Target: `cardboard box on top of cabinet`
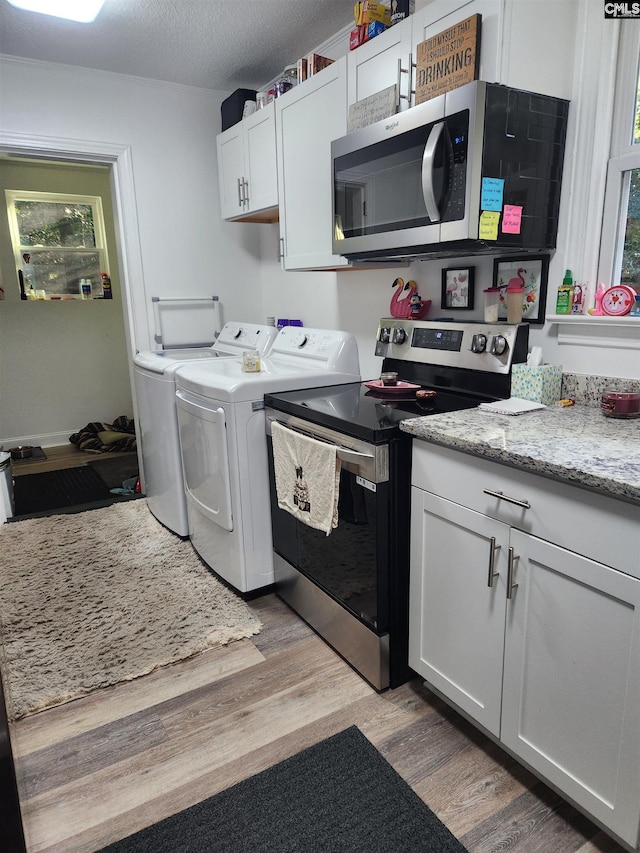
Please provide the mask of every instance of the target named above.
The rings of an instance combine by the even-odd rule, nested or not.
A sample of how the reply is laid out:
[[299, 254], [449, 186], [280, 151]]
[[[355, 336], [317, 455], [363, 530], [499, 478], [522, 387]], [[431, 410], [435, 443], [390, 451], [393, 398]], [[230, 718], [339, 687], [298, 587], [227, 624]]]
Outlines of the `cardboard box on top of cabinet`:
[[372, 23], [360, 25], [351, 31], [350, 36], [349, 49], [353, 50], [376, 36], [388, 28], [384, 24], [378, 21]]
[[386, 5], [368, 0], [364, 0], [364, 2], [357, 2], [354, 7], [354, 15], [355, 23], [359, 26], [376, 22], [381, 22], [387, 27], [391, 25], [391, 9]]
[[562, 397], [562, 365], [544, 364], [537, 366], [532, 366], [524, 364], [513, 364], [512, 369], [511, 396], [530, 401], [542, 403], [544, 405], [552, 405]]
[[415, 10], [415, 0], [391, 0], [391, 25], [393, 26], [403, 20], [409, 15], [413, 14]]

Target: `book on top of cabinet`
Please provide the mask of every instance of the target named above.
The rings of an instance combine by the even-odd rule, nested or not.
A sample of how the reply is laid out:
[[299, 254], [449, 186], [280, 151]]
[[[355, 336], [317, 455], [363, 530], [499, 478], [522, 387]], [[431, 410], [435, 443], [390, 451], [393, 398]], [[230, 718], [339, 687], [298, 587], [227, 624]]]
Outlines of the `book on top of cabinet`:
[[311, 53], [306, 57], [307, 67], [307, 77], [310, 77], [327, 67], [334, 62], [334, 60], [324, 56], [315, 53]]

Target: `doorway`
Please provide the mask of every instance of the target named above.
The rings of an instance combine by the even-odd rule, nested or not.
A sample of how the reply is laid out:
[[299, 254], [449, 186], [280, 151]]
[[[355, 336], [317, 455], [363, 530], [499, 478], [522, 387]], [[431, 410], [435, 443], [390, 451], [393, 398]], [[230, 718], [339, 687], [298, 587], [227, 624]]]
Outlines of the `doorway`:
[[[148, 323], [144, 301], [144, 290], [140, 286], [135, 294], [131, 286], [132, 281], [142, 282], [142, 268], [130, 151], [127, 146], [21, 135], [0, 132], [0, 157], [71, 167], [97, 167], [107, 171], [112, 209], [114, 251], [111, 260], [111, 269], [120, 282], [121, 304], [117, 347], [126, 364], [127, 398], [136, 420], [136, 405], [131, 366], [137, 337], [148, 338]], [[35, 382], [33, 394], [37, 394], [38, 361], [47, 359], [47, 340], [34, 339], [27, 336], [23, 338], [25, 346], [21, 357], [30, 364], [30, 370]], [[66, 374], [71, 393], [77, 392], [73, 385], [74, 362], [72, 357], [68, 363], [59, 367]], [[8, 398], [2, 391], [11, 377], [0, 376], [0, 400], [5, 407]], [[109, 372], [109, 363], [96, 365], [96, 379], [102, 371]], [[16, 286], [15, 280], [5, 281], [5, 289]], [[20, 308], [30, 310], [41, 306], [22, 304]], [[113, 417], [118, 416], [122, 412], [113, 412]], [[54, 307], [67, 308], [68, 304]], [[94, 307], [105, 308], [107, 304]]]

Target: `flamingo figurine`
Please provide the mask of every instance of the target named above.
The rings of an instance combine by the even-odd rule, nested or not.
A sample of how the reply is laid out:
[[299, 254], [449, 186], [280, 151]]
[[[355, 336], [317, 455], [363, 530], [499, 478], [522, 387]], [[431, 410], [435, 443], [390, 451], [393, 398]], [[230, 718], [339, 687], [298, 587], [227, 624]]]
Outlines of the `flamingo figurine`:
[[[415, 281], [411, 280], [405, 284], [403, 278], [396, 278], [392, 286], [396, 289], [392, 297], [390, 305], [390, 312], [392, 317], [407, 319], [420, 319], [425, 316], [431, 305], [431, 300], [422, 300], [417, 290], [417, 285]], [[408, 295], [403, 295], [405, 291], [408, 291]]]
[[393, 317], [398, 318], [409, 318], [411, 315], [410, 294], [403, 295], [404, 291], [409, 290], [412, 283], [415, 289], [415, 282], [410, 282], [406, 284], [402, 278], [396, 278], [392, 286], [395, 290], [390, 303], [390, 312]]

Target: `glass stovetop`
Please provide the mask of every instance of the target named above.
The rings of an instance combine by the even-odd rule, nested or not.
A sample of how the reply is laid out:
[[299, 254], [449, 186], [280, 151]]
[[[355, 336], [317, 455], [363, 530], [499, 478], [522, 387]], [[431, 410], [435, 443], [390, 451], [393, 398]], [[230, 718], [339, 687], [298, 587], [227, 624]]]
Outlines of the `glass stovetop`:
[[417, 401], [414, 391], [386, 393], [369, 389], [364, 383], [346, 384], [284, 392], [265, 395], [265, 405], [277, 410], [373, 443], [389, 439], [390, 435], [399, 431], [399, 422], [409, 418], [455, 411], [476, 406], [482, 400], [461, 394], [438, 391], [435, 399], [422, 402]]

